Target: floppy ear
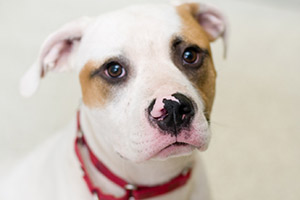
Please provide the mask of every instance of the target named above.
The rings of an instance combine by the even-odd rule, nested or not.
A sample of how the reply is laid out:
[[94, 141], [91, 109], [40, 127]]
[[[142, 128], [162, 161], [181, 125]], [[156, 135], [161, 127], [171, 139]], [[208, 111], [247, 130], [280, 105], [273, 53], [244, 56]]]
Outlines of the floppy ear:
[[55, 32], [49, 35], [43, 44], [40, 50], [39, 55], [35, 63], [31, 67], [24, 75], [21, 80], [20, 85], [20, 91], [22, 95], [28, 97], [32, 95], [37, 89], [41, 78], [45, 76], [48, 71], [54, 71], [58, 72], [70, 70], [73, 68], [72, 64], [74, 56], [84, 32], [85, 28], [89, 25], [90, 19], [86, 17], [83, 17], [79, 19], [68, 23]]
[[202, 27], [205, 31], [208, 37], [208, 38], [211, 42], [217, 40], [215, 39], [221, 38], [223, 39], [224, 47], [224, 57], [226, 57], [227, 43], [228, 26], [227, 19], [223, 13], [222, 15], [222, 12], [216, 8], [212, 6], [200, 3], [191, 2], [187, 3], [181, 3], [187, 1], [180, 1], [175, 2], [175, 5], [180, 6], [185, 6], [191, 13]]

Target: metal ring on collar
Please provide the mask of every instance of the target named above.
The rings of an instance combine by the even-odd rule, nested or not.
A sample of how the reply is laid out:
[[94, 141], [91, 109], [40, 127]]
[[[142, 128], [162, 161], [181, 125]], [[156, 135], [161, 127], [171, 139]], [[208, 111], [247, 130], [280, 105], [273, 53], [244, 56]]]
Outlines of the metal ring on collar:
[[123, 187], [127, 190], [133, 191], [131, 190], [135, 190], [138, 188], [134, 185], [132, 184], [128, 184]]

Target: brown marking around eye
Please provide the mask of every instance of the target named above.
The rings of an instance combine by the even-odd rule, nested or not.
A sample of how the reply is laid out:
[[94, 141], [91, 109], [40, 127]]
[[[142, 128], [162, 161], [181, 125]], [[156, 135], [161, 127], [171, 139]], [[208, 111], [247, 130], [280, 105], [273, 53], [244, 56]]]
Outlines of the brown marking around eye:
[[81, 87], [82, 93], [83, 103], [89, 107], [93, 108], [94, 107], [102, 107], [108, 100], [110, 95], [111, 87], [107, 82], [99, 77], [93, 76], [95, 77], [92, 77], [92, 73], [100, 66], [97, 62], [92, 61], [88, 61], [85, 65], [80, 72], [79, 76]]
[[205, 62], [201, 68], [196, 72], [192, 75], [187, 73], [187, 76], [192, 82], [199, 92], [205, 104], [205, 108], [204, 113], [207, 119], [209, 119], [212, 108], [214, 98], [215, 94], [215, 85], [216, 73], [213, 62], [211, 56], [211, 52], [210, 48], [209, 37], [201, 26], [198, 22], [195, 17], [199, 7], [199, 5], [195, 3], [187, 3], [176, 7], [177, 12], [181, 19], [182, 25], [182, 30], [179, 36], [186, 42], [190, 44], [197, 44], [200, 48], [207, 49], [208, 53], [208, 57], [207, 57]]

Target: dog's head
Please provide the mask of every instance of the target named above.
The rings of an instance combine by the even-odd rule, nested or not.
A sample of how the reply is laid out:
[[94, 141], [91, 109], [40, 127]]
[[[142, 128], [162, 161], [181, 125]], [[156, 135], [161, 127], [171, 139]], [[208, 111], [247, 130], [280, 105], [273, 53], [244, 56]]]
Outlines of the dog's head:
[[196, 3], [188, 3], [179, 5], [158, 5], [136, 6], [109, 13], [93, 19], [87, 18], [82, 18], [66, 25], [48, 37], [41, 49], [38, 60], [25, 75], [21, 82], [21, 92], [28, 97], [36, 90], [40, 79], [49, 71], [58, 71], [73, 70], [77, 71], [81, 85], [84, 112], [88, 113], [89, 121], [96, 133], [99, 140], [103, 140], [110, 145], [115, 152], [126, 159], [137, 162], [153, 159], [162, 159], [190, 154], [194, 149], [205, 150], [208, 146], [210, 135], [209, 126], [210, 114], [214, 98], [216, 73], [214, 67], [209, 43], [220, 37], [225, 38], [226, 30], [224, 17], [219, 11], [211, 7]]

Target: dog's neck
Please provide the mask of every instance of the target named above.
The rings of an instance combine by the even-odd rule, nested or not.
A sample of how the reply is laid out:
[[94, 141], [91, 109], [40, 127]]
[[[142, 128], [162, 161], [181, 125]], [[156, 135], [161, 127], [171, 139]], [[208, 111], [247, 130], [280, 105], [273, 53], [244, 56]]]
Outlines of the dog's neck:
[[[123, 158], [114, 151], [111, 145], [108, 144], [101, 136], [101, 130], [95, 130], [94, 126], [93, 126], [88, 113], [85, 109], [81, 109], [80, 113], [81, 128], [90, 147], [94, 153], [98, 158], [102, 162], [115, 174], [121, 178], [132, 184], [152, 186], [153, 185], [158, 185], [168, 181], [179, 174], [187, 167], [192, 167], [195, 154], [189, 156], [179, 157], [163, 160], [165, 161], [155, 160], [151, 160], [140, 163], [135, 163], [130, 161]], [[96, 169], [91, 172], [97, 173]]]

